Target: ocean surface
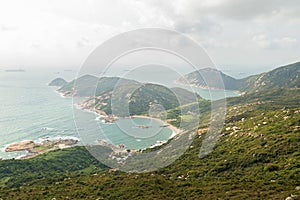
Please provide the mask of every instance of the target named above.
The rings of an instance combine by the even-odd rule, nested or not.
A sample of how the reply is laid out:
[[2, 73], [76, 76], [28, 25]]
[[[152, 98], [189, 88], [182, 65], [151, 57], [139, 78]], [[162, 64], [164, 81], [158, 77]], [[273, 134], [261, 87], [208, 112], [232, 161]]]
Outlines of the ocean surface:
[[[105, 140], [115, 145], [120, 144], [124, 144], [127, 148], [136, 149], [140, 149], [152, 146], [167, 140], [172, 136], [172, 132], [169, 128], [161, 127], [161, 123], [157, 121], [141, 118], [137, 118], [133, 120], [125, 119], [112, 124], [105, 124], [100, 120], [96, 120], [97, 116], [93, 113], [79, 110], [75, 110], [77, 114], [79, 111], [85, 120], [81, 127], [75, 127], [73, 111], [73, 102], [71, 98], [63, 98], [55, 91], [57, 88], [46, 85], [55, 78], [60, 77], [70, 81], [78, 74], [74, 71], [55, 70], [26, 70], [26, 72], [7, 72], [0, 70], [0, 113], [0, 158], [7, 159], [12, 158], [16, 158], [25, 154], [25, 151], [7, 153], [3, 151], [7, 145], [16, 142], [24, 140], [29, 140], [40, 141], [47, 138], [78, 138], [85, 144], [94, 144], [98, 139]], [[212, 93], [207, 90], [195, 88], [195, 91], [205, 98], [210, 99]], [[226, 91], [226, 96], [237, 96], [237, 94], [231, 91]], [[77, 132], [77, 129], [83, 130], [87, 127], [96, 127], [85, 132], [81, 131]], [[137, 125], [146, 125], [150, 127], [146, 129], [138, 128]], [[217, 99], [218, 95], [223, 96], [217, 90], [213, 96]]]

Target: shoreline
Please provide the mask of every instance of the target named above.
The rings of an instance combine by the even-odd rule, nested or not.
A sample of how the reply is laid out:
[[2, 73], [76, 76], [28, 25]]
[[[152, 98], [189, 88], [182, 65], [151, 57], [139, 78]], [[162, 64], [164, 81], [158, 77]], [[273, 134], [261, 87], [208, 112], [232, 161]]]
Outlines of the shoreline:
[[[75, 105], [75, 108], [84, 112], [92, 113], [96, 116], [95, 120], [100, 121], [103, 123], [107, 124], [111, 124], [116, 122], [114, 121], [130, 119], [135, 118], [141, 118], [158, 121], [160, 124], [161, 122], [161, 128], [167, 128], [171, 130], [172, 131], [171, 135], [166, 141], [154, 144], [148, 147], [147, 147], [143, 149], [152, 148], [163, 145], [165, 143], [169, 140], [173, 138], [178, 135], [179, 135], [184, 131], [174, 126], [169, 123], [162, 120], [158, 118], [154, 118], [149, 116], [143, 115], [134, 115], [126, 117], [117, 117], [113, 116], [103, 115], [102, 111], [92, 110], [84, 107], [80, 105], [80, 103]], [[124, 145], [122, 144], [116, 145], [108, 143], [109, 142], [100, 139], [96, 141], [98, 144], [111, 148], [113, 151], [117, 149], [120, 151], [120, 149], [119, 145]], [[112, 121], [108, 121], [107, 122], [106, 117], [112, 117], [116, 120]], [[132, 151], [136, 151], [136, 149], [129, 149]]]
[[168, 128], [172, 131], [172, 135], [168, 138], [171, 139], [180, 134], [184, 131], [180, 129], [158, 118], [154, 118], [149, 116], [143, 115], [134, 115], [128, 118], [141, 118], [153, 120], [157, 121], [161, 123], [163, 127], [161, 128]]
[[[84, 101], [82, 102], [78, 102], [74, 104], [75, 108], [84, 112], [92, 113], [96, 116], [95, 119], [96, 120], [106, 124], [111, 124], [118, 120], [136, 118], [141, 118], [153, 120], [157, 121], [161, 124], [161, 128], [167, 128], [171, 130], [171, 136], [164, 142], [157, 143], [152, 145], [146, 148], [153, 148], [153, 146], [160, 146], [162, 145], [169, 140], [182, 133], [184, 131], [174, 126], [169, 123], [162, 120], [158, 118], [151, 117], [144, 115], [136, 115], [124, 117], [119, 117], [112, 115], [107, 115], [104, 111], [90, 108], [90, 103], [89, 105], [87, 101], [85, 105], [84, 103], [83, 105]], [[108, 142], [100, 142], [100, 143], [106, 144], [103, 146], [109, 146], [110, 148], [114, 150], [115, 149], [119, 149], [118, 145], [109, 144], [109, 145], [106, 143]], [[58, 93], [62, 94], [63, 98], [67, 98], [61, 91], [57, 91]], [[96, 141], [99, 144], [99, 140], [100, 141], [102, 140], [100, 139]], [[129, 149], [132, 150], [137, 150], [135, 149]], [[144, 127], [139, 127], [142, 128]], [[121, 145], [123, 144], [118, 144]]]
[[[5, 147], [0, 149], [3, 152], [8, 152], [6, 153], [16, 152], [20, 152], [24, 151], [25, 153], [21, 155], [19, 155], [14, 159], [27, 159], [32, 158], [45, 153], [51, 151], [59, 149], [69, 148], [74, 146], [78, 144], [80, 141], [78, 138], [71, 136], [70, 137], [66, 136], [61, 136], [63, 137], [58, 137], [50, 138], [52, 137], [39, 138], [35, 140], [24, 140], [15, 142], [5, 145]], [[1, 159], [5, 160], [7, 159], [3, 158]], [[7, 158], [10, 159], [12, 158]]]
[[96, 116], [95, 120], [100, 121], [103, 123], [108, 124], [115, 123], [115, 121], [126, 119], [137, 118], [142, 118], [146, 119], [155, 120], [159, 122], [166, 128], [167, 128], [171, 129], [172, 133], [172, 134], [169, 139], [170, 139], [179, 134], [183, 131], [174, 126], [169, 123], [158, 118], [156, 118], [144, 115], [135, 115], [124, 117], [119, 117], [112, 115], [107, 115], [104, 111], [95, 109], [91, 109], [84, 106], [82, 106], [81, 102], [74, 104], [75, 109], [82, 110], [82, 111], [95, 114]]

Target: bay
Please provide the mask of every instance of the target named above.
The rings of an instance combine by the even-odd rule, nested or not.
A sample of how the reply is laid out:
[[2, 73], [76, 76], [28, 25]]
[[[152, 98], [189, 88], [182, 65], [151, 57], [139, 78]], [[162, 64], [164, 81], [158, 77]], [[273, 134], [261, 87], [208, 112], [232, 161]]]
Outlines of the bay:
[[[32, 69], [25, 72], [10, 72], [0, 71], [0, 149], [0, 157], [4, 159], [16, 158], [27, 153], [25, 151], [15, 152], [4, 152], [5, 147], [9, 144], [24, 140], [29, 140], [40, 141], [46, 138], [78, 138], [85, 144], [94, 144], [98, 139], [105, 140], [114, 145], [122, 144], [131, 149], [141, 149], [149, 147], [168, 140], [172, 134], [172, 130], [166, 127], [161, 127], [161, 123], [155, 120], [151, 120], [142, 118], [133, 119], [123, 119], [113, 124], [104, 124], [103, 122], [95, 120], [97, 116], [93, 113], [78, 110], [75, 112], [79, 112], [86, 117], [84, 127], [76, 127], [73, 114], [73, 102], [71, 98], [63, 98], [56, 92], [56, 88], [47, 85], [50, 81], [60, 76], [68, 81], [74, 80], [78, 72], [69, 70], [53, 69]], [[216, 100], [224, 95], [224, 91], [210, 91], [206, 89], [194, 88], [192, 89], [206, 99], [212, 99], [211, 93], [216, 92], [213, 96]], [[77, 129], [82, 129], [96, 123], [100, 129], [94, 129], [86, 134], [78, 134]], [[157, 73], [147, 73], [147, 78], [139, 74], [139, 79], [150, 82], [157, 77]], [[165, 85], [180, 87], [174, 84], [174, 76], [165, 79]], [[226, 96], [236, 96], [237, 94], [232, 91], [225, 91]], [[146, 129], [137, 128], [137, 125], [145, 125], [150, 127]], [[126, 77], [133, 79], [135, 77]]]

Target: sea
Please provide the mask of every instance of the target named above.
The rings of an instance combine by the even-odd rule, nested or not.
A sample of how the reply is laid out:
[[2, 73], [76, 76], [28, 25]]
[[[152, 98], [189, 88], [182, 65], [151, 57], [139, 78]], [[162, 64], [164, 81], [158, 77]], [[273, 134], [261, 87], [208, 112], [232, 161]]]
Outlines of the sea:
[[[101, 121], [98, 116], [91, 112], [80, 110], [73, 106], [75, 101], [71, 98], [65, 98], [56, 92], [57, 88], [48, 86], [48, 83], [55, 78], [60, 77], [68, 81], [73, 80], [77, 75], [77, 71], [71, 70], [37, 69], [29, 69], [24, 72], [7, 72], [4, 70], [0, 70], [0, 149], [0, 158], [4, 159], [19, 158], [29, 153], [25, 151], [13, 152], [5, 152], [5, 147], [9, 144], [25, 140], [32, 140], [38, 142], [46, 139], [69, 138], [79, 139], [82, 142], [78, 144], [95, 144], [99, 140], [103, 140], [114, 145], [123, 144], [126, 148], [133, 149], [142, 149], [157, 145], [168, 140], [174, 134], [171, 129], [162, 126], [161, 122], [154, 120], [142, 118], [128, 119], [123, 119], [115, 123], [107, 124]], [[205, 89], [194, 88], [197, 93], [204, 98], [211, 99], [212, 95], [216, 100], [224, 95], [221, 91], [216, 91], [212, 92]], [[74, 109], [77, 109], [76, 113], [81, 112], [81, 116], [84, 116], [85, 122], [80, 125], [82, 127], [77, 127], [74, 118]], [[94, 128], [98, 126], [102, 129], [96, 128], [89, 130], [88, 134], [82, 134], [82, 130], [92, 124]], [[226, 96], [238, 96], [237, 92], [231, 91], [225, 91]], [[139, 76], [139, 78], [147, 81], [146, 77]], [[137, 128], [140, 126], [147, 126], [150, 128]], [[147, 74], [148, 79], [150, 74]]]

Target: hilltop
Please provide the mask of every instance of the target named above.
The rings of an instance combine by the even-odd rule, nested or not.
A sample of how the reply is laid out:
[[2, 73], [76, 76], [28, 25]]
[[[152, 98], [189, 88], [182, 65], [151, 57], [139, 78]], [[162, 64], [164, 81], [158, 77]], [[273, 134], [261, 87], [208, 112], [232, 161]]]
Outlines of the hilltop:
[[67, 84], [67, 81], [62, 78], [57, 78], [53, 80], [47, 85], [52, 86], [61, 87]]
[[117, 77], [99, 77], [101, 78], [91, 75], [87, 74], [80, 77], [64, 85], [60, 88], [59, 87], [58, 92], [62, 93], [65, 96], [86, 97], [91, 97], [103, 94], [104, 93], [112, 91], [116, 87], [120, 85], [130, 87], [128, 86], [134, 87], [139, 85], [141, 84], [136, 81]]
[[[177, 80], [178, 83], [188, 84], [193, 86], [205, 88], [219, 89], [223, 88], [227, 90], [237, 90], [241, 87], [242, 81], [236, 79], [232, 77], [227, 75], [220, 71], [216, 69], [210, 68], [205, 68], [197, 71], [192, 72], [186, 75], [185, 75]], [[223, 82], [223, 84], [219, 82], [220, 78]]]
[[219, 76], [223, 79], [224, 87], [221, 87], [227, 90], [237, 90], [241, 92], [249, 93], [269, 90], [279, 88], [300, 88], [300, 62], [296, 63], [279, 67], [271, 71], [264, 73], [247, 77], [242, 79], [236, 79], [227, 75], [222, 72], [215, 69], [207, 68], [192, 72], [188, 74], [177, 80], [179, 83], [188, 84], [198, 87], [206, 87], [210, 86], [210, 88], [215, 89], [219, 89], [221, 84], [217, 82]]
[[242, 91], [249, 92], [247, 93], [253, 92], [264, 91], [272, 89], [281, 88], [300, 88], [300, 62], [284, 66], [282, 66], [271, 71], [257, 75], [248, 77], [241, 80], [244, 84], [243, 85], [240, 89]]

